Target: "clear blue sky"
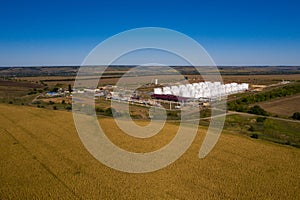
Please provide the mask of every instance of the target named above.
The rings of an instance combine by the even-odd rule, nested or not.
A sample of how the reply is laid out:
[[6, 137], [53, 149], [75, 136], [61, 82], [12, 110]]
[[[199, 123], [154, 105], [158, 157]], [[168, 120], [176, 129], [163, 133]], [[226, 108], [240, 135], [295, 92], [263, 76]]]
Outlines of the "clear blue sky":
[[91, 1], [87, 0], [81, 1], [6, 1], [0, 0], [0, 66], [27, 65], [79, 65], [85, 57], [98, 43], [111, 36], [125, 30], [140, 27], [163, 27], [173, 29], [186, 34], [198, 41], [208, 52], [218, 65], [300, 65], [300, 1], [292, 1], [286, 0], [278, 1], [238, 0], [234, 1], [230, 0], [218, 1], [214, 0], [196, 1], [165, 1], [161, 0], [141, 1], [116, 1], [112, 0], [102, 1]]

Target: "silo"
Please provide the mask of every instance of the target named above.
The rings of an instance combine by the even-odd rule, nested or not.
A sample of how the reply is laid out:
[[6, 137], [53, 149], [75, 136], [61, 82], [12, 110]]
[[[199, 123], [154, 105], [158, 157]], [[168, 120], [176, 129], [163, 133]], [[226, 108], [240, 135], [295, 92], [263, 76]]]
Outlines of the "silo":
[[154, 94], [162, 94], [162, 89], [160, 88], [154, 88]]

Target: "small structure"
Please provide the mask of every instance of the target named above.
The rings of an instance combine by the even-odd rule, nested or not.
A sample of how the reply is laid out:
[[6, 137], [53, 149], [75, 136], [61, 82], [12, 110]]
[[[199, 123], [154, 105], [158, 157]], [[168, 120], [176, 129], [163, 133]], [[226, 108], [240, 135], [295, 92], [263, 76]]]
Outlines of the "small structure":
[[56, 97], [61, 96], [61, 94], [56, 92], [48, 92], [47, 91], [46, 96], [51, 97]]

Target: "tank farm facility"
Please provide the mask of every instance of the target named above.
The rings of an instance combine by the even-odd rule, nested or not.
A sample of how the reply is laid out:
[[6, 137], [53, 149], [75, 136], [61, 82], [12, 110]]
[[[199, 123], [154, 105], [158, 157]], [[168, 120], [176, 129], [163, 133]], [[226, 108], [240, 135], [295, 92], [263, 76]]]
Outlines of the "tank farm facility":
[[249, 87], [250, 86], [246, 83], [239, 84], [237, 83], [222, 84], [219, 82], [199, 82], [201, 83], [196, 83], [183, 85], [173, 86], [168, 86], [160, 88], [154, 88], [154, 93], [152, 96], [153, 98], [160, 99], [180, 101], [182, 100], [186, 101], [190, 99], [197, 99], [203, 101], [209, 101], [217, 99], [228, 95], [246, 91]]
[[191, 104], [208, 105], [212, 102], [225, 98], [229, 95], [240, 93], [244, 92], [249, 90], [249, 83], [231, 83], [223, 84], [220, 82], [201, 82], [189, 84], [177, 84], [159, 85], [156, 79], [154, 88], [148, 88], [146, 92], [136, 91], [133, 93], [125, 89], [127, 88], [122, 88], [115, 86], [113, 90], [108, 93], [110, 94], [105, 96], [113, 101], [127, 102], [133, 104], [138, 104], [142, 105], [160, 107], [164, 107], [170, 110], [174, 109], [178, 109], [182, 106]]

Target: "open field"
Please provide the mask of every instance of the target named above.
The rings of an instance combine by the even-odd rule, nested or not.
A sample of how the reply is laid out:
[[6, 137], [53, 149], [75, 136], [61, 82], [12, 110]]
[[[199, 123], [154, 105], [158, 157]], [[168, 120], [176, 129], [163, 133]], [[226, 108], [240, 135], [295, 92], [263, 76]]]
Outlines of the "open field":
[[[287, 74], [283, 75], [248, 75], [250, 76], [244, 75], [222, 75], [222, 78], [225, 83], [234, 82], [240, 82], [238, 83], [246, 82], [251, 84], [262, 85], [266, 85], [275, 84], [280, 82], [283, 80], [296, 81], [300, 81], [300, 74]], [[59, 84], [64, 87], [68, 86], [69, 84], [72, 85], [74, 84], [75, 76], [37, 76], [33, 77], [20, 77], [16, 78], [16, 80], [20, 80], [32, 82], [37, 82], [41, 81], [46, 84], [50, 87], [53, 87]], [[120, 78], [107, 77], [103, 79], [100, 79], [99, 84], [99, 86], [104, 86], [108, 84], [112, 85], [117, 83], [119, 79]], [[197, 82], [204, 81], [204, 80], [201, 76], [197, 75], [186, 75], [184, 76], [188, 77], [190, 82]], [[86, 81], [88, 82], [89, 77], [92, 80], [99, 77], [92, 76], [88, 76]]]
[[11, 86], [9, 87], [0, 85], [0, 98], [11, 99], [15, 97], [21, 97], [27, 94], [29, 90], [28, 88], [21, 87], [17, 87]]
[[287, 116], [289, 117], [293, 115], [293, 113], [298, 112], [300, 112], [300, 108], [299, 104], [300, 100], [300, 95], [297, 95], [293, 96], [277, 99], [270, 101], [264, 102], [257, 104], [260, 106], [268, 112], [279, 115], [283, 116]]
[[[83, 146], [75, 130], [71, 113], [64, 111], [55, 111], [22, 106], [0, 104], [0, 159], [0, 199], [88, 199], [299, 199], [300, 179], [300, 149], [253, 139], [235, 134], [224, 133], [211, 153], [203, 160], [198, 160], [198, 152], [206, 129], [200, 129], [193, 144], [183, 156], [171, 165], [161, 170], [145, 174], [130, 174], [116, 171], [105, 166], [93, 158]], [[164, 130], [154, 137], [146, 140], [132, 138], [121, 133], [110, 118], [100, 119], [100, 123], [106, 131], [108, 137], [115, 143], [125, 149], [142, 152], [156, 150], [170, 141], [178, 127], [174, 124], [167, 124]]]
[[28, 92], [35, 90], [39, 90], [42, 89], [42, 85], [35, 83], [28, 82], [24, 81], [18, 81], [6, 80], [0, 79], [0, 99], [9, 100], [11, 100], [15, 98], [20, 98], [26, 96]]
[[[246, 82], [252, 84], [268, 84], [266, 85], [277, 83], [283, 81], [281, 80], [298, 81], [300, 80], [300, 74], [286, 74], [266, 75], [253, 75], [249, 74], [247, 75], [222, 75], [222, 78], [225, 83], [228, 82]], [[191, 75], [187, 75], [188, 78], [192, 80], [195, 79], [196, 82], [203, 81], [203, 79], [199, 76]]]

